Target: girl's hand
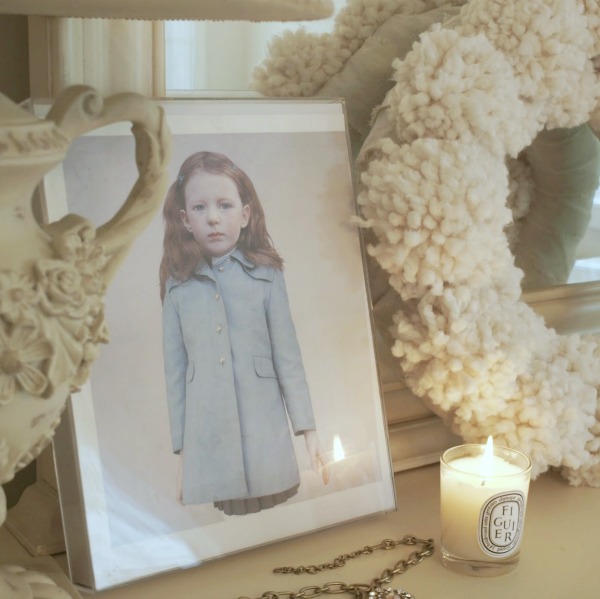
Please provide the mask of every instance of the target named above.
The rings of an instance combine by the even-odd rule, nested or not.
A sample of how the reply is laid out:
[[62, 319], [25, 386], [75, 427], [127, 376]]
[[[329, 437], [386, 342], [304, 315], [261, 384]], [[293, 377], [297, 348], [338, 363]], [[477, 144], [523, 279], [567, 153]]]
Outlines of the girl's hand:
[[178, 456], [178, 465], [176, 479], [176, 496], [177, 502], [183, 505], [182, 492], [183, 468], [183, 450], [181, 450]]
[[312, 470], [317, 473], [320, 473], [324, 485], [329, 483], [329, 473], [328, 468], [324, 460], [323, 453], [317, 433], [315, 430], [308, 430], [303, 432], [311, 464]]

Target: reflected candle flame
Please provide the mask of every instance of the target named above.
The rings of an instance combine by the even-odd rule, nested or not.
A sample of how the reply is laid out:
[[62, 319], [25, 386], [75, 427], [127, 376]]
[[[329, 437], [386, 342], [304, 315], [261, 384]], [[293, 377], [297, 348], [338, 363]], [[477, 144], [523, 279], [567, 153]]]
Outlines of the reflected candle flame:
[[345, 459], [345, 452], [339, 435], [335, 435], [333, 442], [333, 457], [335, 462], [340, 461]]

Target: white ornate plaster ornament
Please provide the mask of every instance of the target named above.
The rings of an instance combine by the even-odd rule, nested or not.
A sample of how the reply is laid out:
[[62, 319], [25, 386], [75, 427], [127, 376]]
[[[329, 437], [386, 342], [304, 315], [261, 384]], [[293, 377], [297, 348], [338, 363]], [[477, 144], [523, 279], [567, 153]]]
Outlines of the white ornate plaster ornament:
[[72, 599], [71, 595], [61, 588], [47, 575], [43, 573], [29, 570], [19, 565], [0, 565], [0, 597], [8, 599]]
[[[432, 13], [439, 1], [381, 0], [374, 6], [366, 0], [350, 0], [331, 36], [297, 41], [293, 34], [273, 44], [272, 55], [256, 73], [257, 87], [267, 94], [313, 95], [341, 80], [352, 101], [359, 88], [369, 86], [369, 61], [383, 55], [366, 39], [384, 35], [382, 24], [401, 14], [432, 14], [431, 26], [417, 32], [411, 50], [393, 63], [395, 81], [375, 114], [357, 162], [361, 182], [358, 200], [365, 225], [375, 234], [369, 251], [387, 274], [396, 307], [392, 328], [394, 354], [410, 389], [467, 441], [480, 442], [490, 434], [500, 443], [519, 449], [532, 458], [534, 476], [554, 466], [573, 484], [600, 485], [600, 345], [596, 336], [558, 335], [521, 300], [522, 271], [516, 267], [507, 236], [515, 216], [527, 218], [529, 174], [513, 161], [542, 132], [588, 124], [599, 133], [600, 85], [597, 66], [600, 54], [600, 4], [595, 0], [472, 0], [446, 3], [463, 6], [447, 21]], [[331, 48], [340, 48], [322, 68], [316, 59]], [[343, 40], [360, 31], [366, 31], [354, 49]], [[306, 46], [308, 58], [303, 64], [300, 51], [289, 57], [296, 43]], [[349, 89], [344, 76], [365, 77]]]
[[[90, 366], [98, 352], [98, 344], [108, 342], [108, 335], [104, 322], [103, 297], [107, 286], [132, 242], [151, 220], [162, 201], [166, 187], [166, 169], [170, 153], [170, 137], [160, 106], [137, 94], [119, 94], [103, 100], [89, 87], [73, 86], [59, 96], [45, 120], [36, 119], [0, 94], [0, 359], [0, 483], [5, 483], [39, 454], [51, 439], [69, 394], [88, 378]], [[119, 212], [108, 222], [96, 229], [84, 218], [71, 214], [46, 226], [36, 223], [31, 206], [32, 194], [45, 173], [62, 161], [72, 140], [87, 131], [117, 121], [130, 121], [136, 142], [136, 160], [139, 177]], [[0, 571], [0, 595], [4, 598], [69, 597], [46, 577], [14, 566], [1, 566]], [[0, 492], [2, 506], [0, 523], [5, 520], [5, 496]]]

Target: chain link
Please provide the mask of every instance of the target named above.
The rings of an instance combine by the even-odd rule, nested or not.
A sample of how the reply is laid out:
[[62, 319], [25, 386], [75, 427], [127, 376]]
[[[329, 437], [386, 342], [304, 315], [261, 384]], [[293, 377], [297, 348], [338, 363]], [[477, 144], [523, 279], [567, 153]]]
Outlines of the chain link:
[[[272, 570], [276, 573], [292, 574], [312, 574], [341, 567], [349, 560], [371, 554], [377, 550], [389, 550], [401, 545], [412, 546], [421, 545], [421, 549], [411, 552], [407, 558], [399, 560], [390, 568], [384, 569], [382, 573], [369, 584], [348, 584], [341, 582], [328, 582], [321, 586], [314, 585], [302, 587], [297, 593], [286, 591], [266, 591], [258, 599], [313, 599], [322, 595], [348, 594], [357, 599], [368, 599], [369, 594], [373, 596], [378, 596], [374, 591], [380, 590], [382, 584], [389, 584], [395, 576], [403, 574], [409, 568], [417, 565], [434, 553], [434, 539], [421, 539], [408, 534], [399, 540], [385, 539], [376, 545], [369, 545], [349, 553], [339, 555], [331, 561], [316, 565], [300, 566], [288, 566], [278, 567]], [[251, 599], [250, 597], [242, 596], [237, 599]], [[405, 596], [412, 596], [403, 592]]]

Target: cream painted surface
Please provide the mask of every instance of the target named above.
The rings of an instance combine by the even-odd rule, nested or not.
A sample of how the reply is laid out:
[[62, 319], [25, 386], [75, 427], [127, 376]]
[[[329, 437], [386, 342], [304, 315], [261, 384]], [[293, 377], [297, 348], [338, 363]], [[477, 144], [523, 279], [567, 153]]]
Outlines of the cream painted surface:
[[[309, 585], [323, 585], [328, 582], [369, 583], [398, 560], [406, 558], [412, 549], [401, 546], [389, 551], [381, 551], [349, 561], [343, 568], [314, 575], [288, 576], [271, 573], [274, 567], [284, 565], [316, 564], [332, 560], [335, 556], [377, 543], [386, 538], [399, 539], [410, 533], [422, 538], [433, 538], [436, 546], [435, 554], [392, 581], [393, 588], [403, 588], [421, 599], [506, 599], [554, 598], [575, 596], [579, 599], [597, 598], [600, 578], [596, 557], [600, 552], [600, 490], [587, 487], [573, 488], [558, 476], [546, 474], [531, 483], [519, 565], [512, 573], [495, 578], [476, 578], [453, 573], [442, 566], [439, 548], [440, 528], [439, 467], [433, 465], [398, 473], [395, 477], [398, 501], [397, 511], [371, 517], [221, 559], [201, 566], [156, 577], [134, 584], [104, 591], [101, 599], [162, 599], [169, 597], [188, 599], [203, 597], [214, 599], [234, 599], [241, 596], [260, 597], [267, 591], [294, 591]], [[0, 534], [0, 561], [29, 558], [24, 550], [4, 529]], [[57, 556], [56, 568], [66, 569], [65, 556]]]
[[142, 0], [87, 0], [78, 2], [73, 0], [3, 0], [1, 10], [10, 14], [33, 14], [51, 16], [66, 16], [92, 18], [99, 17], [108, 17], [128, 19], [204, 19], [225, 20], [238, 19], [251, 21], [317, 19], [329, 16], [332, 11], [332, 0], [171, 0], [167, 2]]

